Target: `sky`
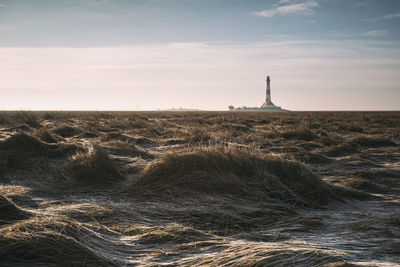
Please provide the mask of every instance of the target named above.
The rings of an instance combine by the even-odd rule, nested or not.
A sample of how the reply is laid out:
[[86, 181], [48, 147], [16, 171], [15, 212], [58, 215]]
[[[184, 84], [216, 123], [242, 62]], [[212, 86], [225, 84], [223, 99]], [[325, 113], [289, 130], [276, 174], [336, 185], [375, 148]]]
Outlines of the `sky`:
[[163, 0], [0, 0], [0, 110], [152, 110], [176, 108], [186, 108], [208, 110], [227, 110], [229, 106], [261, 106], [265, 99], [265, 77], [270, 74], [272, 102], [288, 110], [400, 110], [400, 1], [394, 0]]

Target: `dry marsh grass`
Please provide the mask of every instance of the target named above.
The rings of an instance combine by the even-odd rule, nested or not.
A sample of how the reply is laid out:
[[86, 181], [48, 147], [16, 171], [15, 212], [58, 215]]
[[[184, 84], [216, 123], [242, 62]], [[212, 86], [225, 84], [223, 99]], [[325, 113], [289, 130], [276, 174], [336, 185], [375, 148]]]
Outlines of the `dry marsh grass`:
[[231, 195], [235, 198], [253, 198], [270, 202], [279, 201], [301, 205], [318, 205], [325, 202], [331, 198], [337, 197], [338, 190], [325, 182], [311, 172], [302, 164], [282, 159], [276, 156], [250, 153], [242, 150], [217, 147], [203, 147], [191, 151], [166, 154], [146, 167], [134, 181], [131, 188], [132, 191], [141, 191], [145, 190], [151, 194], [160, 194], [165, 193], [177, 196], [194, 192], [209, 194], [226, 194]]
[[84, 185], [95, 187], [103, 185], [111, 185], [117, 181], [123, 179], [123, 177], [118, 170], [115, 164], [108, 154], [105, 150], [98, 146], [90, 146], [90, 144], [84, 152], [79, 152], [69, 158], [65, 165], [64, 172], [65, 176], [78, 183]]
[[400, 112], [390, 112], [136, 112], [2, 111], [0, 115], [0, 266], [135, 266], [139, 265], [220, 266], [357, 266], [361, 265], [390, 266], [400, 262], [398, 252], [400, 236], [399, 219], [400, 167]]
[[28, 168], [35, 164], [35, 162], [42, 161], [46, 158], [54, 158], [65, 157], [82, 150], [81, 146], [75, 144], [67, 143], [51, 144], [42, 142], [33, 136], [20, 132], [21, 133], [16, 133], [5, 139], [0, 142], [0, 169], [17, 168]]
[[104, 266], [116, 265], [116, 264], [95, 252], [86, 244], [85, 239], [98, 235], [88, 227], [74, 221], [51, 219], [37, 218], [33, 218], [0, 228], [0, 234], [2, 237], [0, 240], [0, 258], [5, 265], [43, 266], [47, 265], [58, 266], [85, 266], [89, 265]]
[[1, 212], [0, 225], [10, 223], [16, 220], [20, 220], [25, 219], [29, 217], [29, 213], [20, 209], [20, 208], [15, 205], [11, 200], [6, 197], [2, 195], [0, 195], [0, 210]]
[[41, 128], [35, 131], [34, 136], [40, 140], [44, 142], [51, 143], [56, 143], [58, 142], [55, 136], [44, 127]]

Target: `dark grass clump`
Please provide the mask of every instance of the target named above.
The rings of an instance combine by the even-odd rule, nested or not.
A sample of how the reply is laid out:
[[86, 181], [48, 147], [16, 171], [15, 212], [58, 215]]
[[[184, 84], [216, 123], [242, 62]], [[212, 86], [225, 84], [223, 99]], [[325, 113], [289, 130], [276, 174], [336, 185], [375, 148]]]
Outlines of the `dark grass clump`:
[[57, 140], [52, 133], [48, 131], [45, 127], [41, 127], [43, 128], [38, 129], [34, 134], [35, 137], [44, 142], [51, 143], [57, 143]]
[[5, 266], [115, 266], [115, 263], [105, 258], [101, 255], [91, 250], [85, 241], [89, 242], [91, 238], [96, 239], [93, 232], [85, 226], [75, 222], [56, 219], [43, 219], [34, 218], [0, 228], [0, 265]]
[[25, 123], [31, 127], [37, 128], [41, 126], [39, 119], [35, 113], [30, 111], [19, 111], [18, 113], [17, 120], [20, 122]]
[[34, 137], [30, 135], [21, 132], [13, 135], [5, 140], [0, 142], [0, 150], [4, 151], [9, 150], [18, 150], [33, 151], [39, 154], [46, 154], [49, 150], [47, 145], [43, 143]]
[[310, 125], [306, 122], [302, 122], [295, 128], [291, 130], [289, 130], [280, 134], [283, 138], [291, 140], [292, 139], [298, 140], [311, 141], [317, 138], [318, 136], [310, 129]]
[[346, 156], [354, 154], [360, 153], [360, 150], [358, 145], [353, 143], [345, 143], [332, 147], [327, 153], [327, 155], [331, 157], [335, 157]]
[[301, 129], [303, 130], [299, 130], [289, 131], [281, 133], [281, 136], [286, 139], [294, 139], [298, 140], [311, 141], [313, 140], [318, 136], [310, 130], [308, 129]]
[[100, 136], [97, 133], [88, 131], [83, 132], [80, 136], [81, 138], [85, 138], [90, 139], [97, 138]]
[[298, 160], [307, 164], [326, 164], [331, 162], [331, 159], [323, 155], [317, 153], [307, 152], [299, 152], [294, 154], [294, 158], [297, 160]]
[[320, 143], [324, 146], [330, 147], [333, 146], [337, 146], [343, 143], [343, 142], [342, 138], [327, 136], [323, 136], [317, 141]]
[[17, 133], [6, 139], [0, 142], [0, 170], [4, 169], [23, 168], [33, 166], [36, 162], [40, 162], [43, 157], [47, 156], [51, 153], [49, 149], [45, 144], [33, 137], [24, 133]]
[[251, 126], [246, 125], [234, 124], [225, 124], [221, 125], [221, 127], [222, 129], [227, 130], [234, 132], [235, 131], [247, 133], [251, 131]]
[[347, 129], [351, 132], [355, 132], [360, 133], [364, 132], [363, 128], [360, 127], [356, 125], [352, 125]]
[[67, 156], [82, 150], [81, 147], [74, 144], [50, 144], [44, 143], [32, 136], [24, 133], [17, 133], [0, 142], [0, 166], [7, 168], [15, 168], [28, 167], [37, 161], [47, 158]]
[[81, 133], [82, 131], [79, 129], [75, 127], [67, 126], [62, 126], [53, 130], [54, 133], [62, 137], [66, 138], [75, 136]]
[[184, 137], [184, 141], [185, 140], [190, 143], [195, 144], [195, 143], [202, 144], [208, 143], [212, 138], [209, 132], [203, 130], [198, 128], [193, 128], [195, 129], [191, 129]]
[[0, 195], [0, 215], [1, 213], [0, 220], [0, 225], [10, 223], [17, 220], [21, 220], [25, 219], [29, 217], [29, 213], [20, 209], [10, 200], [6, 197], [2, 195]]
[[386, 191], [384, 188], [377, 184], [361, 177], [355, 176], [349, 175], [351, 176], [342, 177], [338, 177], [329, 181], [335, 183], [339, 183], [340, 185], [345, 187], [349, 187], [353, 189], [369, 193], [383, 193]]
[[173, 140], [176, 140], [177, 143], [187, 142], [193, 144], [205, 144], [212, 140], [212, 136], [211, 136], [209, 131], [205, 131], [203, 128], [199, 127], [189, 127], [186, 129], [182, 130], [180, 129], [174, 132], [173, 137], [173, 138], [164, 140], [164, 143], [169, 142], [167, 143], [173, 144]]
[[363, 218], [359, 220], [351, 221], [347, 226], [348, 230], [350, 230], [363, 233], [363, 234], [368, 235], [379, 237], [386, 236], [392, 238], [400, 238], [400, 232], [392, 229], [400, 224], [400, 216], [393, 214], [389, 215], [372, 215]]
[[299, 163], [281, 159], [277, 157], [258, 154], [251, 154], [245, 151], [222, 148], [209, 147], [194, 150], [190, 152], [172, 153], [164, 155], [158, 160], [148, 165], [134, 182], [130, 189], [139, 192], [147, 191], [156, 194], [165, 193], [175, 195], [197, 193], [231, 195], [235, 197], [282, 201], [290, 204], [311, 205], [319, 205], [336, 196], [337, 191], [335, 187], [324, 182], [303, 165]]
[[96, 146], [94, 147], [90, 147], [84, 152], [79, 152], [71, 157], [65, 166], [64, 173], [67, 178], [71, 178], [74, 182], [85, 185], [90, 186], [97, 186], [114, 184], [115, 182], [123, 179], [114, 162], [109, 156], [107, 152], [100, 147]]
[[363, 147], [374, 148], [382, 147], [397, 146], [397, 144], [387, 138], [380, 138], [372, 137], [360, 136], [352, 139], [350, 140], [352, 141], [349, 142], [354, 143]]
[[9, 123], [9, 119], [7, 117], [4, 113], [5, 112], [0, 112], [0, 125], [5, 125]]

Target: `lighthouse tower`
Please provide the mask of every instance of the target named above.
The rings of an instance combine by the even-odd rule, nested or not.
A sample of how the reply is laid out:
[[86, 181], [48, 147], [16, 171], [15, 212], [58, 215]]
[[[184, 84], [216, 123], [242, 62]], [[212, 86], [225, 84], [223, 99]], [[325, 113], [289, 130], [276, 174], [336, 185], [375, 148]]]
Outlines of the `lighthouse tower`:
[[265, 108], [278, 108], [272, 103], [271, 98], [271, 93], [270, 82], [270, 78], [271, 77], [267, 76], [266, 81], [266, 99], [262, 106], [260, 107]]
[[262, 105], [261, 107], [245, 107], [247, 106], [240, 107], [235, 109], [233, 106], [229, 106], [230, 111], [231, 110], [235, 110], [239, 111], [243, 110], [260, 111], [280, 111], [278, 112], [288, 111], [272, 103], [271, 96], [271, 90], [270, 83], [271, 81], [269, 76], [267, 76], [266, 79], [266, 97], [265, 101]]

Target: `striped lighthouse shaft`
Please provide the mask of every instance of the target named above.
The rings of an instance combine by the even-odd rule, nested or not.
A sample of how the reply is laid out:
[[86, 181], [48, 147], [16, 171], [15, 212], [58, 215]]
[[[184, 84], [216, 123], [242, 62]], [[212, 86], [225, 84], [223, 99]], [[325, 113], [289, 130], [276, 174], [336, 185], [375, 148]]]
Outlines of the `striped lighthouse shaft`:
[[270, 102], [271, 100], [270, 84], [270, 80], [269, 76], [267, 76], [266, 85], [267, 86], [266, 89], [266, 103]]

